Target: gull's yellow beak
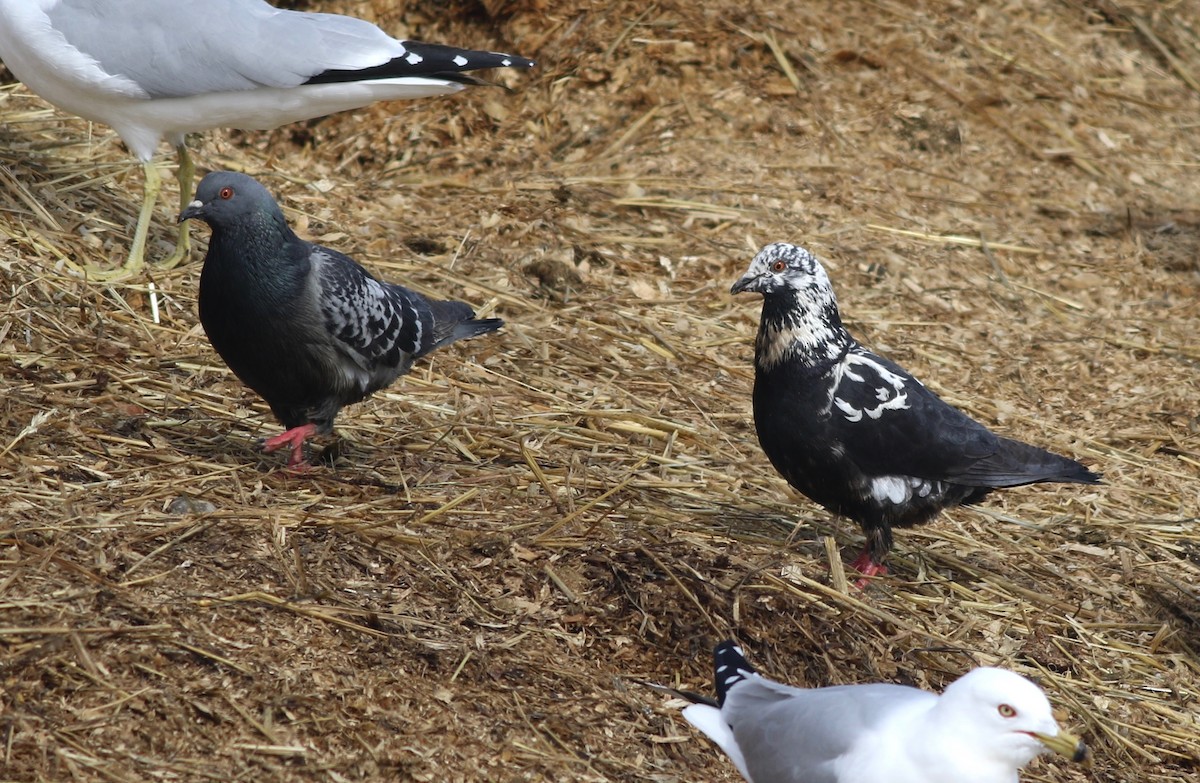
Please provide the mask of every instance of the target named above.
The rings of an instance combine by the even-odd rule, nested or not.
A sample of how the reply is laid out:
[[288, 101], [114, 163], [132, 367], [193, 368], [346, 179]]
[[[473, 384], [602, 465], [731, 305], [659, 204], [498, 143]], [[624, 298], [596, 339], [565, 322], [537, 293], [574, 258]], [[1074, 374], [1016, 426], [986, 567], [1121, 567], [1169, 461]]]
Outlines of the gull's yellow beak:
[[1088, 759], [1088, 749], [1084, 742], [1069, 732], [1061, 730], [1055, 735], [1051, 735], [1038, 732], [1031, 732], [1032, 736], [1050, 750], [1077, 763], [1083, 762]]

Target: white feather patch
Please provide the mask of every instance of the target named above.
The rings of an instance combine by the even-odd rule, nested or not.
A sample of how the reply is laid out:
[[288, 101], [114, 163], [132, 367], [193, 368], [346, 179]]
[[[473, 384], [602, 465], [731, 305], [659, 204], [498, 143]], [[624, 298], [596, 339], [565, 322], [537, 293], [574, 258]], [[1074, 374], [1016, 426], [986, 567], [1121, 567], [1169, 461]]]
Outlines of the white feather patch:
[[890, 370], [872, 356], [863, 353], [851, 352], [846, 355], [840, 369], [840, 377], [835, 388], [839, 388], [842, 377], [859, 384], [867, 383], [866, 375], [856, 369], [860, 367], [870, 368], [886, 385], [875, 388], [870, 396], [880, 401], [879, 405], [858, 407], [842, 397], [835, 397], [832, 402], [843, 414], [849, 422], [857, 422], [865, 419], [877, 420], [888, 410], [905, 410], [910, 408], [906, 389], [906, 378]]
[[872, 498], [881, 503], [888, 502], [898, 505], [908, 502], [914, 495], [925, 498], [933, 491], [935, 482], [911, 476], [883, 476], [872, 479], [869, 490]]
[[843, 342], [838, 339], [838, 333], [822, 320], [814, 318], [807, 318], [798, 322], [787, 323], [781, 326], [770, 324], [764, 324], [759, 340], [760, 346], [759, 365], [763, 370], [768, 370], [799, 353], [810, 354], [813, 359], [835, 359], [843, 348]]
[[686, 720], [706, 735], [722, 749], [747, 781], [751, 780], [743, 753], [738, 745], [730, 727], [718, 708], [705, 704], [694, 704], [681, 711]]

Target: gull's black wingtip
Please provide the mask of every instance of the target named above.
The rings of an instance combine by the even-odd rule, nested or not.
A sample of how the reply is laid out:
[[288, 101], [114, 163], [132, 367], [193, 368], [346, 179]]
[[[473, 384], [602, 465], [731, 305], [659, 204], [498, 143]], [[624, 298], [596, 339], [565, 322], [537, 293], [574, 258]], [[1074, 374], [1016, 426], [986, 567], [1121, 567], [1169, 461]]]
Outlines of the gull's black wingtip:
[[722, 707], [729, 689], [756, 671], [747, 661], [742, 650], [734, 640], [724, 640], [714, 648], [714, 679], [718, 702]]
[[470, 74], [470, 71], [504, 68], [533, 68], [536, 64], [535, 60], [508, 53], [466, 49], [405, 39], [403, 43], [407, 53], [375, 66], [352, 69], [330, 69], [314, 75], [305, 82], [310, 85], [334, 83], [362, 82], [407, 77], [421, 77], [441, 79], [466, 85], [487, 85], [491, 83]]

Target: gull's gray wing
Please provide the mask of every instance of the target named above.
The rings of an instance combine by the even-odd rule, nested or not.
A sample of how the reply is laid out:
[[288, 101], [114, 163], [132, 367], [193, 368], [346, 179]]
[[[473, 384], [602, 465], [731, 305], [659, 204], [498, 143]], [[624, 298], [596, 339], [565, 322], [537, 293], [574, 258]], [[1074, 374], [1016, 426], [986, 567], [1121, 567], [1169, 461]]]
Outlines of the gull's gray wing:
[[839, 757], [851, 750], [862, 734], [876, 727], [898, 709], [907, 709], [921, 702], [936, 703], [937, 696], [919, 689], [893, 684], [867, 684], [808, 689], [794, 688], [756, 676], [750, 676], [730, 689], [721, 711], [730, 726], [751, 777], [755, 782], [794, 783], [840, 783], [834, 765]]
[[122, 76], [142, 90], [142, 98], [166, 98], [267, 87], [295, 87], [326, 71], [357, 70], [381, 65], [407, 53], [403, 45], [369, 22], [348, 16], [278, 10], [263, 0], [60, 0], [47, 11], [53, 30], [75, 49], [95, 60], [106, 74]]

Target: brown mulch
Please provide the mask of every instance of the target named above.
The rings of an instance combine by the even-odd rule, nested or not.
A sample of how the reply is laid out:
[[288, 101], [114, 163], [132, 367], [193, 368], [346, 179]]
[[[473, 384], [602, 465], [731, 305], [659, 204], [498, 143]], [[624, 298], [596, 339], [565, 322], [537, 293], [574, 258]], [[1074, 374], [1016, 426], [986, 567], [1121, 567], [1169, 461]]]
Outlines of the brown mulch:
[[[120, 265], [137, 215], [142, 172], [110, 130], [57, 112], [16, 84], [0, 88], [0, 631], [0, 779], [28, 781], [255, 780], [738, 780], [735, 769], [638, 678], [709, 692], [711, 645], [734, 635], [765, 674], [800, 686], [883, 680], [938, 689], [975, 664], [1000, 664], [1036, 678], [1095, 753], [1092, 769], [1039, 760], [1024, 780], [1191, 782], [1200, 768], [1200, 116], [1200, 3], [807, 3], [314, 0], [292, 5], [371, 17], [396, 34], [522, 53], [540, 62], [533, 74], [494, 74], [507, 88], [372, 108], [266, 132], [217, 131], [193, 142], [199, 169], [244, 169], [273, 189], [298, 233], [350, 253], [384, 278], [471, 302], [508, 320], [505, 331], [445, 350], [369, 402], [346, 409], [313, 474], [290, 476], [256, 441], [279, 430], [263, 403], [231, 375], [205, 341], [194, 307], [201, 259], [118, 283], [84, 279], [82, 264]], [[791, 492], [758, 449], [748, 411], [757, 301], [727, 294], [757, 248], [775, 239], [802, 242], [825, 259], [855, 333], [994, 429], [1073, 456], [1105, 474], [1105, 485], [1014, 489], [898, 536], [890, 574], [865, 591], [843, 590], [842, 559], [862, 543], [859, 531]], [[168, 182], [151, 236], [151, 258], [170, 251], [176, 193]]]

